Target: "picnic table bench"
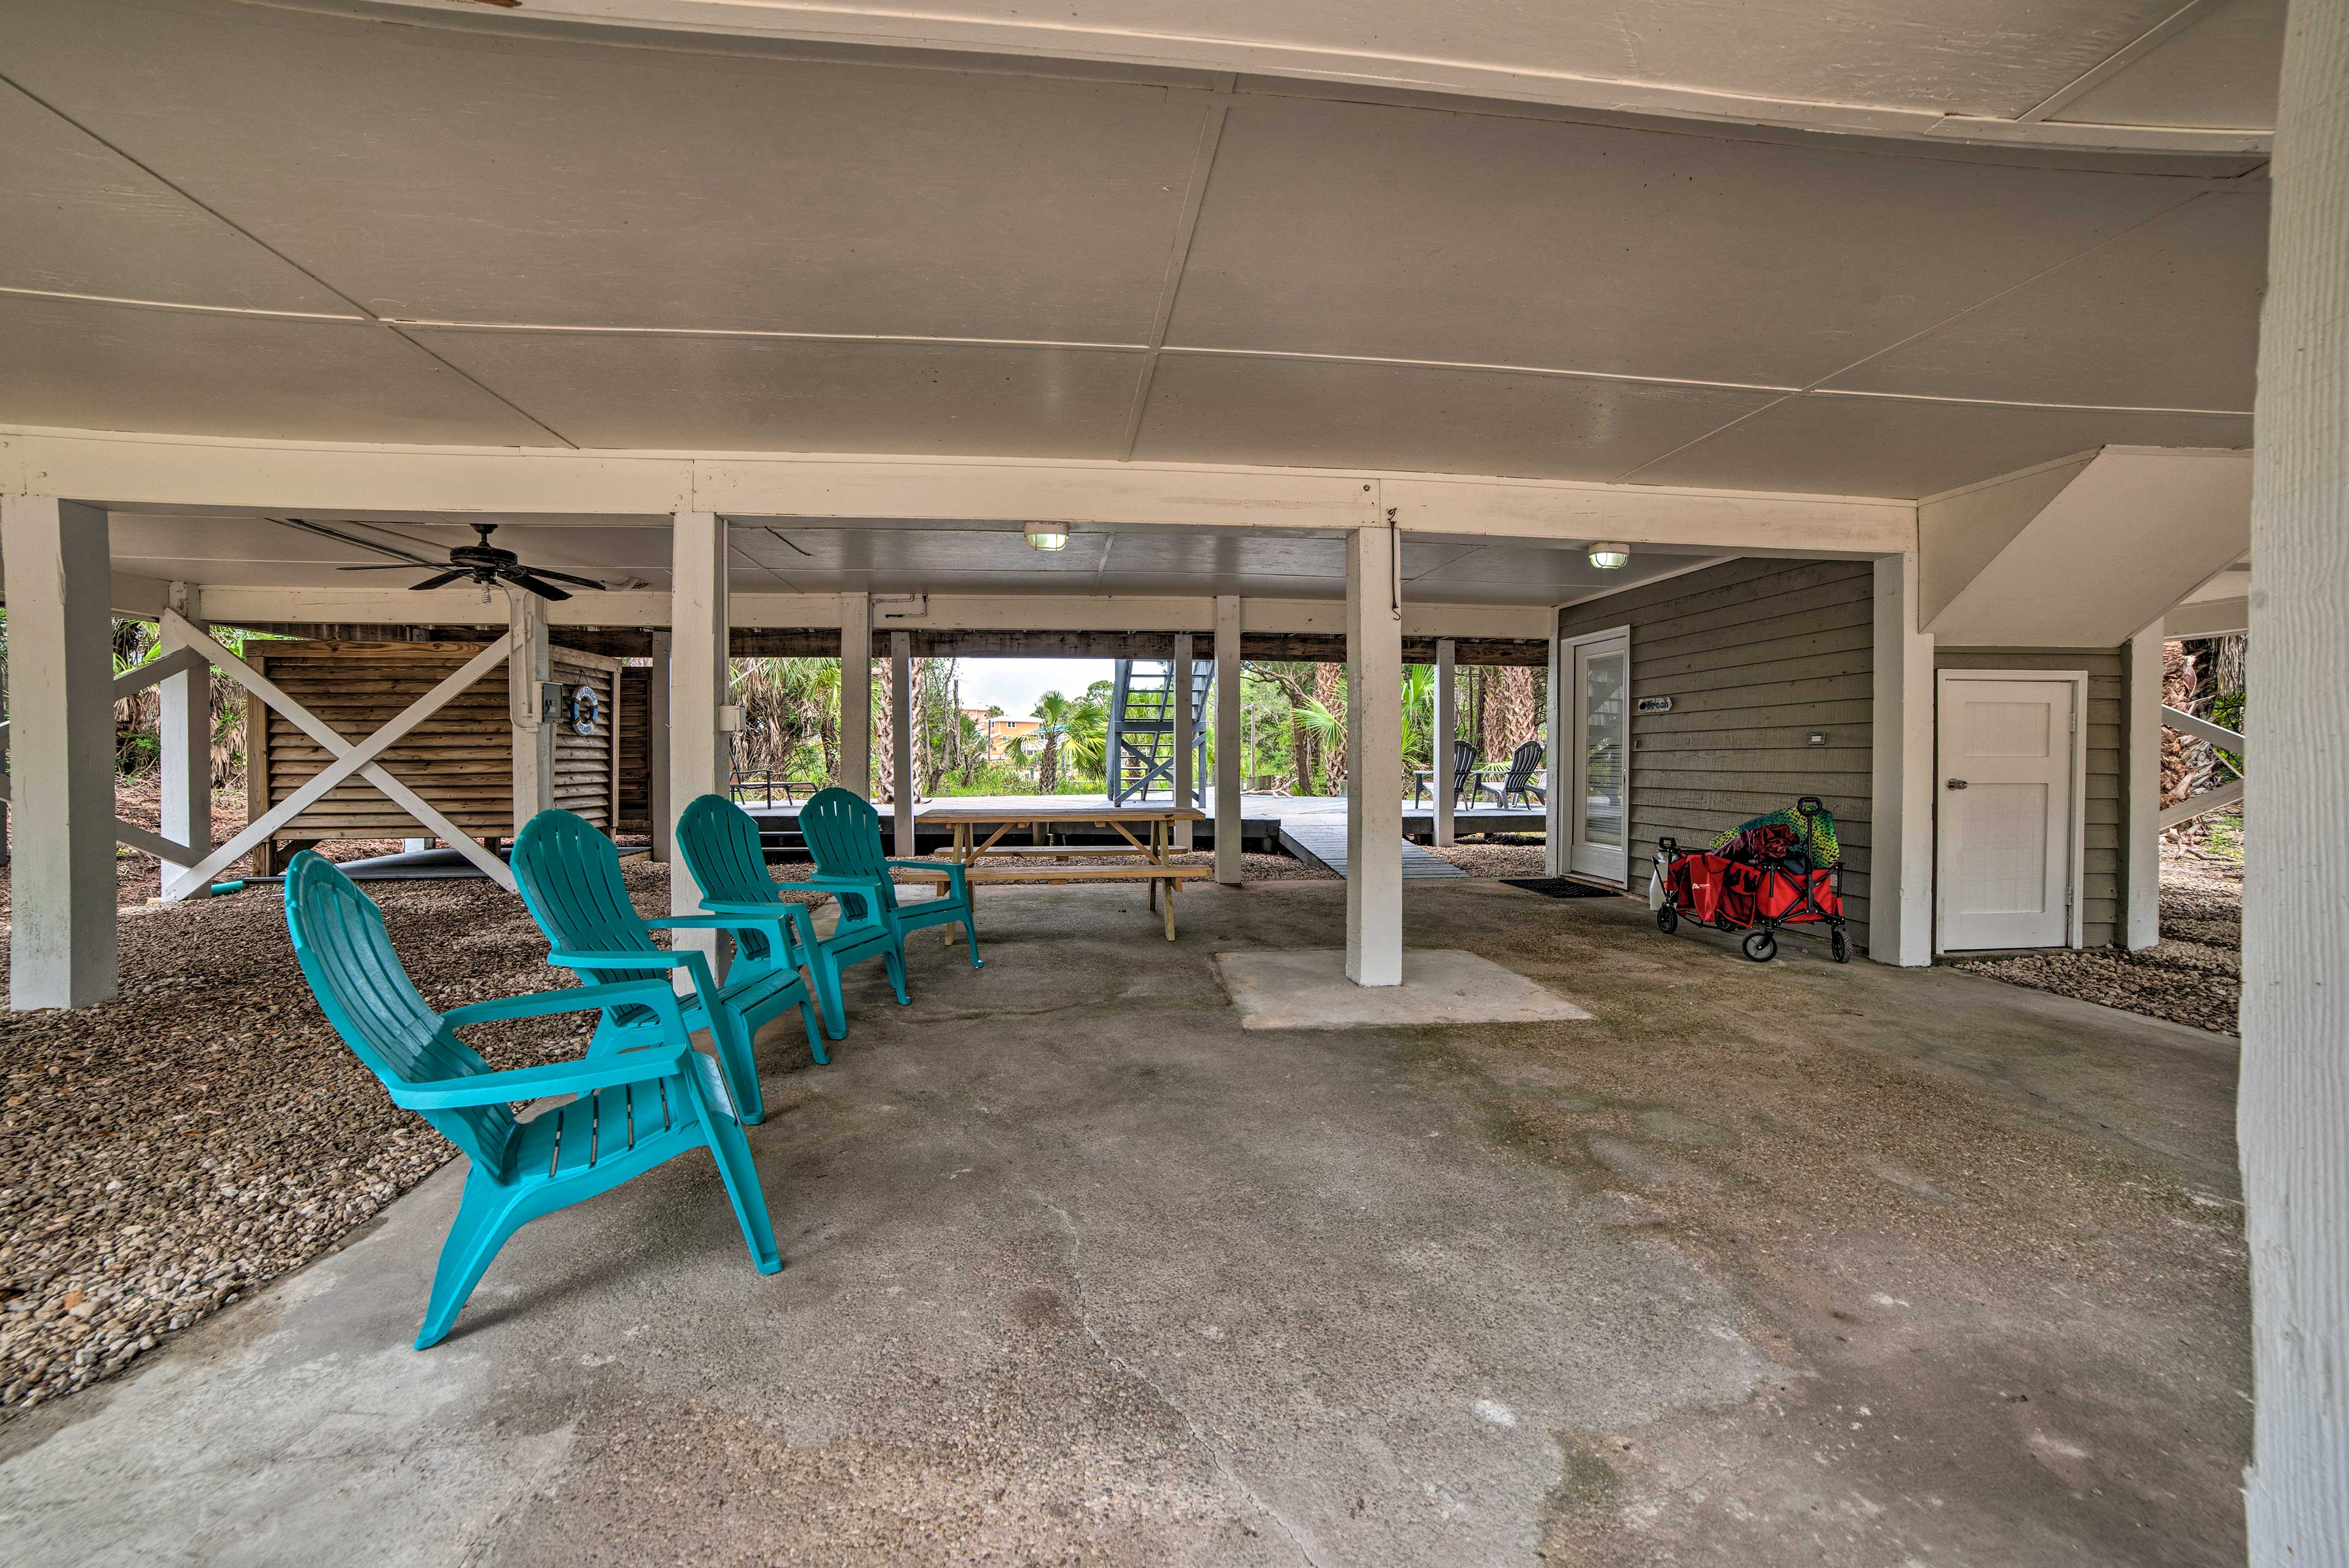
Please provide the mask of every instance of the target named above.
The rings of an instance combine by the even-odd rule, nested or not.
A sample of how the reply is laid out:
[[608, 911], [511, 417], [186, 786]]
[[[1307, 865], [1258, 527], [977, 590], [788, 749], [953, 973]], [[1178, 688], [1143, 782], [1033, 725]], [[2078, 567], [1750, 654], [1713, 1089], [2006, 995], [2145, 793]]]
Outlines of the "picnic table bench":
[[[921, 822], [952, 827], [953, 841], [945, 857], [961, 864], [968, 883], [1138, 881], [1148, 883], [1150, 908], [1162, 912], [1166, 940], [1174, 939], [1174, 896], [1183, 882], [1212, 876], [1212, 868], [1169, 863], [1174, 823], [1206, 820], [1199, 809], [1168, 804], [1009, 806], [964, 807], [940, 803], [923, 808], [916, 814]], [[1034, 830], [1039, 837], [1054, 826], [1107, 826], [1126, 841], [1123, 845], [1005, 844], [1001, 841], [1017, 827]], [[900, 865], [898, 873], [912, 880], [948, 881], [943, 866], [935, 874]], [[1107, 858], [1126, 859], [1125, 864], [1081, 863]], [[977, 830], [990, 826], [995, 830], [982, 841]], [[1133, 830], [1147, 826], [1147, 842]]]

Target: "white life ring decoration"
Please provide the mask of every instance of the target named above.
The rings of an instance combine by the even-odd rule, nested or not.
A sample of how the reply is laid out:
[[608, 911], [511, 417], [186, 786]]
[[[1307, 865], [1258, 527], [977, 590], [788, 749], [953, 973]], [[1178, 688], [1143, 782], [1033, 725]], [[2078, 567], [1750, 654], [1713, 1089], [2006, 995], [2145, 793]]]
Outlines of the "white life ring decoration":
[[574, 732], [584, 737], [594, 734], [600, 717], [600, 696], [595, 686], [583, 684], [573, 690], [570, 704], [570, 724]]

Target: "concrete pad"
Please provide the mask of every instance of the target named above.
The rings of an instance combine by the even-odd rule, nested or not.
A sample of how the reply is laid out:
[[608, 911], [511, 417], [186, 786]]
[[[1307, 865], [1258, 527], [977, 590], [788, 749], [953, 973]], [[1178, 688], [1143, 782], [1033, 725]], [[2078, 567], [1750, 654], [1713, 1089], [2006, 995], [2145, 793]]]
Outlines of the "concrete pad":
[[1343, 949], [1223, 952], [1215, 954], [1218, 974], [1240, 1015], [1243, 1027], [1250, 1029], [1329, 1028], [1589, 1020], [1592, 1015], [1525, 976], [1475, 954], [1459, 950], [1406, 950], [1403, 960], [1403, 983], [1398, 986], [1361, 987], [1346, 977]]

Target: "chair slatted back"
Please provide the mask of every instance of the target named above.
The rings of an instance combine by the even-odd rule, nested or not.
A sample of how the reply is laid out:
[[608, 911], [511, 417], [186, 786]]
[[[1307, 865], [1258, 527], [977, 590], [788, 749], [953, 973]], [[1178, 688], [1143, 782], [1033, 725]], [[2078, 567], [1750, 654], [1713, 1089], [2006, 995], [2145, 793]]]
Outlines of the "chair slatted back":
[[1453, 763], [1451, 786], [1455, 798], [1465, 792], [1476, 763], [1477, 750], [1474, 741], [1455, 738], [1453, 743]]
[[1530, 781], [1532, 775], [1541, 765], [1544, 754], [1542, 743], [1537, 739], [1527, 739], [1513, 752], [1503, 792], [1504, 797], [1522, 791]]
[[779, 903], [782, 900], [767, 870], [757, 821], [738, 805], [715, 794], [699, 797], [688, 805], [676, 824], [676, 844], [705, 900], [738, 903]]
[[877, 811], [866, 799], [848, 790], [835, 787], [818, 791], [799, 811], [797, 823], [821, 875], [872, 878], [878, 882], [880, 895], [891, 909], [896, 905], [883, 850]]
[[[315, 997], [334, 1029], [367, 1067], [387, 1084], [431, 1082], [481, 1075], [490, 1069], [425, 1003], [398, 960], [378, 906], [325, 857], [305, 850], [291, 861], [285, 882], [285, 917], [298, 962]], [[518, 1123], [504, 1105], [424, 1110], [426, 1120], [470, 1157], [479, 1170], [502, 1173]]]
[[[555, 950], [602, 954], [658, 951], [649, 932], [629, 898], [616, 847], [601, 830], [572, 812], [551, 809], [535, 815], [516, 836], [510, 861], [521, 895], [537, 924]], [[670, 980], [670, 972], [663, 967], [640, 970], [601, 970], [579, 975], [584, 983], [615, 983], [640, 979]]]

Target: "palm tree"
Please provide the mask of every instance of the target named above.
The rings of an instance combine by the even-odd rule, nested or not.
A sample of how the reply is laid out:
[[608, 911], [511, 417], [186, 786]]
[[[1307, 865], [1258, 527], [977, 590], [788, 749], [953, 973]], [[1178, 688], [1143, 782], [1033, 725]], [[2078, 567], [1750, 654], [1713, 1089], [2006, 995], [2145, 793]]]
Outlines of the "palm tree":
[[1062, 740], [1067, 732], [1071, 717], [1078, 706], [1056, 689], [1040, 696], [1031, 715], [1041, 723], [1037, 737], [1040, 744], [1038, 770], [1038, 786], [1040, 793], [1050, 795], [1057, 792], [1059, 757]]

